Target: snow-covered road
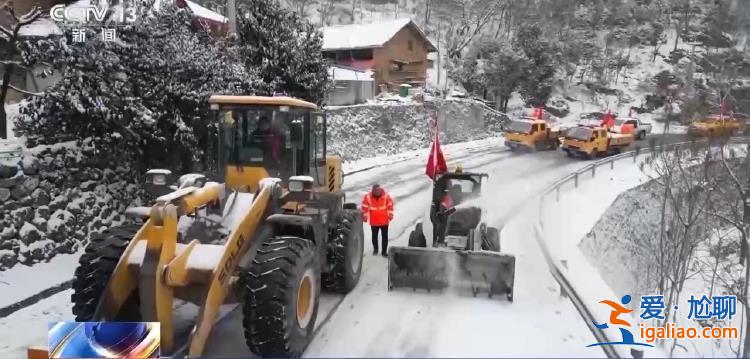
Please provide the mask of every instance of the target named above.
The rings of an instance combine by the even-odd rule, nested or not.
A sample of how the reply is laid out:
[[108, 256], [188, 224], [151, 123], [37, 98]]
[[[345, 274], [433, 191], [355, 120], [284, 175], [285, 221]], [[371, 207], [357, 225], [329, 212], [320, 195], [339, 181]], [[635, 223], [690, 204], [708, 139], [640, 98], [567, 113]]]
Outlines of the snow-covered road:
[[[570, 302], [560, 297], [558, 285], [552, 277], [531, 235], [531, 220], [523, 206], [535, 203], [532, 198], [559, 177], [585, 165], [583, 161], [569, 159], [557, 152], [545, 152], [517, 155], [504, 150], [501, 139], [445, 146], [444, 151], [452, 167], [459, 161], [466, 171], [485, 172], [491, 174], [484, 192], [492, 208], [488, 218], [489, 225], [502, 228], [502, 250], [517, 256], [514, 303], [496, 299], [464, 297], [457, 293], [430, 294], [408, 290], [387, 291], [387, 259], [371, 255], [369, 230], [365, 230], [366, 244], [362, 278], [356, 289], [347, 296], [325, 294], [321, 299], [316, 336], [306, 352], [309, 357], [399, 356], [476, 357], [519, 356], [603, 356], [602, 351], [584, 347], [594, 339]], [[344, 185], [349, 201], [357, 203], [373, 183], [379, 183], [391, 193], [396, 203], [396, 217], [391, 226], [391, 245], [406, 245], [407, 234], [427, 209], [432, 184], [424, 174], [424, 153], [383, 159], [371, 164], [359, 164], [362, 171], [346, 176]], [[0, 320], [0, 358], [22, 358], [26, 347], [46, 343], [47, 322], [70, 319], [69, 289]], [[242, 333], [240, 310], [227, 306], [227, 315], [218, 323], [206, 349], [206, 356], [245, 357], [249, 355]], [[180, 308], [189, 319], [194, 308]], [[187, 334], [188, 320], [180, 332]], [[60, 271], [73, 272], [74, 268], [59, 268]]]
[[[369, 233], [366, 229], [364, 272], [358, 287], [346, 297], [327, 295], [322, 298], [318, 330], [305, 355], [309, 357], [447, 357], [548, 356], [603, 356], [602, 351], [584, 347], [594, 339], [570, 302], [559, 295], [559, 289], [530, 234], [531, 220], [521, 208], [526, 203], [534, 203], [530, 198], [558, 178], [585, 164], [581, 161], [568, 159], [553, 151], [523, 155], [512, 154], [501, 147], [499, 141], [484, 148], [451, 148], [446, 154], [452, 166], [460, 161], [466, 171], [486, 172], [490, 174], [485, 196], [494, 206], [488, 219], [491, 225], [504, 228], [502, 235], [502, 249], [517, 256], [515, 295], [513, 303], [498, 299], [476, 298], [460, 293], [431, 294], [409, 290], [387, 291], [387, 259], [371, 255]], [[408, 233], [427, 208], [432, 184], [423, 174], [424, 156], [347, 176], [345, 186], [349, 201], [356, 201], [376, 182], [384, 186], [395, 199], [397, 216], [391, 226], [392, 245], [405, 245]], [[250, 356], [242, 337], [240, 313], [237, 309], [222, 320], [207, 349], [207, 356]]]

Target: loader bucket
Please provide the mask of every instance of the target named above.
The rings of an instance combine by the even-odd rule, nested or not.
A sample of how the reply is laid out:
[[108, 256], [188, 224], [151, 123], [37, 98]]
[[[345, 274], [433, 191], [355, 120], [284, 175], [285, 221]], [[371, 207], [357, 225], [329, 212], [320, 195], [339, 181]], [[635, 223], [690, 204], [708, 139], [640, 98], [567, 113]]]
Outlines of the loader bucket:
[[417, 289], [424, 289], [428, 291], [445, 289], [449, 287], [470, 289], [472, 294], [476, 296], [480, 293], [487, 293], [489, 297], [503, 294], [512, 301], [513, 286], [515, 273], [515, 257], [511, 255], [488, 251], [460, 251], [444, 248], [390, 247], [389, 251], [388, 282], [389, 290], [401, 287]]

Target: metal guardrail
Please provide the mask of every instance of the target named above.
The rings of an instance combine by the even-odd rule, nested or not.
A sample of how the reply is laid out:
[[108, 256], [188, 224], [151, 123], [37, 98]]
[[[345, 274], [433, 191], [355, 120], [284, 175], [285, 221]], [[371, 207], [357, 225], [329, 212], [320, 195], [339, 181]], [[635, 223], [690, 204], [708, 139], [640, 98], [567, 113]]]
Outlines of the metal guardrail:
[[[574, 188], [578, 188], [581, 176], [590, 172], [592, 177], [596, 177], [596, 169], [608, 165], [613, 170], [615, 162], [630, 159], [635, 164], [639, 155], [649, 153], [653, 150], [675, 150], [694, 143], [688, 142], [682, 142], [665, 145], [638, 149], [595, 161], [572, 173], [556, 181], [541, 193], [539, 201], [537, 220], [534, 226], [534, 236], [542, 251], [553, 276], [560, 285], [562, 294], [570, 299], [598, 342], [610, 342], [605, 333], [594, 326], [594, 316], [583, 299], [576, 291], [562, 269], [563, 263], [554, 259], [550, 252], [547, 240], [544, 233], [543, 208], [548, 195], [555, 192], [555, 201], [559, 201], [560, 188], [564, 185], [574, 182]], [[600, 346], [608, 358], [621, 358], [621, 356], [613, 346]], [[743, 143], [748, 141], [748, 137], [737, 137], [730, 139], [730, 143]], [[630, 351], [634, 357], [640, 357], [636, 352]]]

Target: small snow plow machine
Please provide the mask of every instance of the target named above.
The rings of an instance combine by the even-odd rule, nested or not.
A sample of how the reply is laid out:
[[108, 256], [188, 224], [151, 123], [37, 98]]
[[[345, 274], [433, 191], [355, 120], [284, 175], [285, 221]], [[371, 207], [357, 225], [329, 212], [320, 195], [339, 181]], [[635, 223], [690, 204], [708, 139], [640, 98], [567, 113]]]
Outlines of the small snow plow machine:
[[515, 272], [515, 256], [500, 252], [499, 229], [488, 226], [482, 222], [483, 210], [479, 204], [482, 182], [489, 175], [476, 173], [464, 173], [457, 171], [438, 176], [434, 182], [430, 216], [432, 231], [432, 239], [429, 247], [423, 224], [419, 223], [409, 236], [408, 247], [389, 247], [388, 284], [389, 290], [400, 287], [410, 287], [414, 289], [441, 290], [449, 287], [470, 289], [473, 296], [486, 292], [490, 298], [494, 295], [505, 295], [508, 300], [513, 301], [513, 287]]

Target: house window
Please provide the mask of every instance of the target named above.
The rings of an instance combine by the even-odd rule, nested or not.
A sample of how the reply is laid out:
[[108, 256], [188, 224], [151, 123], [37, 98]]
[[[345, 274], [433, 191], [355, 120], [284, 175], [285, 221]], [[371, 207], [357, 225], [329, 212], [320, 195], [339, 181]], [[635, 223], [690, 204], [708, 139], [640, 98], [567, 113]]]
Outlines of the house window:
[[373, 49], [360, 49], [356, 50], [352, 50], [351, 53], [351, 58], [357, 60], [369, 60], [373, 59], [373, 55], [374, 55]]
[[413, 51], [413, 42], [412, 40], [408, 40], [408, 49], [409, 51]]

